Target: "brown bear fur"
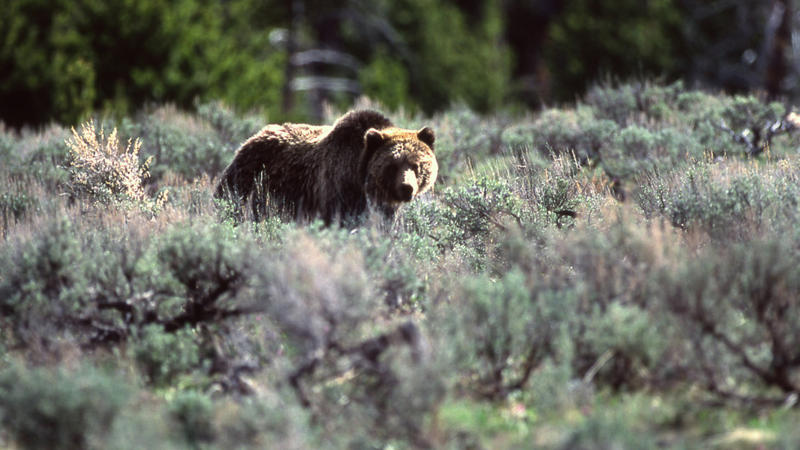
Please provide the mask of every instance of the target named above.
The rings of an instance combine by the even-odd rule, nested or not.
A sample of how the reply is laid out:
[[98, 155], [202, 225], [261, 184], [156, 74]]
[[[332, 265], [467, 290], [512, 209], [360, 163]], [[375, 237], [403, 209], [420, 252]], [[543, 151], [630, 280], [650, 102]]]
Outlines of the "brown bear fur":
[[332, 126], [318, 126], [299, 124], [268, 125], [245, 142], [238, 150], [232, 162], [224, 172], [215, 194], [218, 198], [229, 194], [242, 206], [249, 196], [257, 219], [267, 202], [284, 208], [297, 219], [304, 220], [320, 217], [329, 225], [334, 219], [344, 220], [360, 216], [371, 205], [388, 217], [393, 216], [399, 206], [430, 189], [436, 181], [438, 166], [433, 150], [434, 132], [426, 127], [418, 131], [397, 128], [383, 115], [374, 111], [364, 110], [351, 112], [343, 116]]

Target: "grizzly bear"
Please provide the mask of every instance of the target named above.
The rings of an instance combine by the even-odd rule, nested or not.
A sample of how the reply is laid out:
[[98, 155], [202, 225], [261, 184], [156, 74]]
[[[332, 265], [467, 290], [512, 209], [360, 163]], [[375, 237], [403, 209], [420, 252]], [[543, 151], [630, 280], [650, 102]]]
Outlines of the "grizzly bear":
[[269, 125], [247, 140], [237, 151], [232, 162], [225, 170], [216, 190], [215, 198], [230, 196], [241, 207], [250, 197], [255, 219], [260, 218], [268, 204], [286, 211], [298, 220], [308, 220], [319, 217], [329, 224], [336, 220], [341, 222], [357, 218], [369, 208], [375, 209], [388, 218], [392, 218], [400, 205], [429, 190], [436, 181], [438, 166], [433, 150], [435, 137], [433, 131], [426, 126], [417, 131], [397, 128], [384, 116], [376, 111], [363, 110], [346, 113], [331, 126], [286, 123], [282, 125]]

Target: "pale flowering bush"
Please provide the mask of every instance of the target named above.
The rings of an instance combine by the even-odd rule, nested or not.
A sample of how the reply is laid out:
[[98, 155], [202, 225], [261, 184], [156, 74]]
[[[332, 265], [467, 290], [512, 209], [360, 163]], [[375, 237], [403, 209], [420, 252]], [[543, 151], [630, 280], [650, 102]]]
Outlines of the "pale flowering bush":
[[149, 157], [140, 163], [139, 154], [142, 143], [138, 138], [132, 141], [129, 139], [124, 149], [120, 144], [115, 127], [107, 137], [102, 128], [98, 131], [92, 121], [82, 124], [79, 132], [72, 127], [72, 136], [65, 141], [69, 151], [67, 162], [70, 178], [69, 185], [73, 195], [77, 197], [87, 197], [94, 201], [102, 203], [119, 202], [130, 202], [148, 209], [160, 208], [166, 200], [164, 193], [154, 200], [149, 197], [144, 188], [144, 183], [149, 177], [149, 167], [153, 157]]

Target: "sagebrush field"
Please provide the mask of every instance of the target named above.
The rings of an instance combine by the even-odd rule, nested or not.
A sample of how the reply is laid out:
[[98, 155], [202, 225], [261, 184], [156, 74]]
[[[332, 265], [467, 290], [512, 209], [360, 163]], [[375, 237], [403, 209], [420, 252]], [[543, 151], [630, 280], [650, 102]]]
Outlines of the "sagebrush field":
[[359, 227], [324, 227], [321, 222], [297, 224], [277, 213], [257, 224], [212, 196], [215, 181], [240, 143], [266, 123], [262, 116], [235, 114], [220, 104], [202, 104], [190, 113], [162, 105], [122, 119], [98, 117], [91, 128], [51, 126], [35, 131], [0, 131], [0, 447], [25, 448], [798, 448], [800, 365], [800, 117], [783, 105], [752, 96], [729, 96], [648, 83], [595, 87], [578, 103], [527, 114], [482, 116], [460, 106], [430, 118], [383, 110], [399, 127], [435, 129], [440, 175], [434, 190], [404, 208], [390, 225], [368, 216]]

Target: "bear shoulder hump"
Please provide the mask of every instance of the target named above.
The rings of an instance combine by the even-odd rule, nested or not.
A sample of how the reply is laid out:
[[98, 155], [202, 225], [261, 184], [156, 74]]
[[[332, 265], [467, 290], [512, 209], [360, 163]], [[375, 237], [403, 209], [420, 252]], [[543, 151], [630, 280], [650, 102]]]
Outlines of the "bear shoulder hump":
[[379, 129], [385, 129], [393, 126], [392, 122], [385, 116], [378, 111], [370, 110], [357, 110], [349, 112], [338, 119], [331, 128], [325, 139], [333, 143], [350, 146], [356, 146], [360, 148], [363, 144], [364, 136], [368, 130], [372, 128]]

